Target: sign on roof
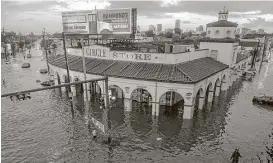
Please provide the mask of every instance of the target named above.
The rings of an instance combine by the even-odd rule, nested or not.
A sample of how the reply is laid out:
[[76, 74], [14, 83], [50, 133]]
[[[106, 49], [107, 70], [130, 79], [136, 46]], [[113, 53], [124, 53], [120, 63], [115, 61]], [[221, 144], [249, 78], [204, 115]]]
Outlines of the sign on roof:
[[67, 12], [63, 12], [62, 15], [63, 30], [65, 33], [72, 34], [128, 34], [133, 34], [136, 32], [137, 20], [136, 21], [137, 15], [137, 9], [135, 8], [128, 8], [124, 9], [115, 9], [93, 10], [79, 11]]

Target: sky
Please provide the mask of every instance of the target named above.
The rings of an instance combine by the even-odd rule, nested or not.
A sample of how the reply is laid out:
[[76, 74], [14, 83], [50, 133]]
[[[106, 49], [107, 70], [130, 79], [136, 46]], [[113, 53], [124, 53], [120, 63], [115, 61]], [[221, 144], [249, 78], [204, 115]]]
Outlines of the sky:
[[1, 0], [1, 26], [10, 31], [25, 33], [33, 32], [40, 33], [44, 27], [47, 32], [53, 33], [56, 32], [62, 32], [62, 23], [61, 12], [65, 11], [82, 10], [92, 10], [96, 7], [98, 9], [121, 8], [137, 8], [137, 25], [139, 25], [141, 30], [148, 30], [149, 25], [162, 24], [163, 30], [169, 28], [174, 28], [176, 18], [181, 21], [181, 27], [184, 31], [188, 29], [194, 29], [200, 25], [206, 26], [207, 23], [213, 22], [218, 20], [218, 12], [224, 8], [225, 5], [229, 12], [229, 21], [235, 22], [239, 24], [238, 28], [245, 27], [257, 30], [258, 29], [263, 29], [267, 32], [273, 33], [273, 1], [193, 1], [169, 0], [147, 1], [143, 0], [139, 1], [128, 1], [98, 0], [53, 0], [49, 1], [43, 0], [29, 0], [6, 1]]

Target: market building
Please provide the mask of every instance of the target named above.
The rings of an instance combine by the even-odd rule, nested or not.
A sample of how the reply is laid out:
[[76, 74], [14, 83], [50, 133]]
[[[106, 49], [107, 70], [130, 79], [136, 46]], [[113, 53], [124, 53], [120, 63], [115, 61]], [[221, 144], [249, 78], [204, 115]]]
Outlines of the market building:
[[[219, 96], [221, 92], [227, 91], [247, 67], [250, 58], [248, 53], [241, 53], [238, 39], [234, 39], [234, 32], [230, 32], [230, 38], [220, 37], [212, 37], [201, 40], [200, 45], [200, 49], [195, 49], [193, 45], [166, 44], [160, 46], [154, 45], [140, 45], [131, 47], [132, 44], [123, 44], [127, 41], [123, 41], [109, 39], [100, 44], [90, 41], [89, 37], [85, 38], [82, 48], [73, 46], [67, 48], [67, 54], [71, 81], [84, 80], [83, 69], [83, 60], [82, 56], [85, 56], [85, 64], [87, 72], [87, 80], [98, 78], [105, 76], [109, 76], [109, 93], [111, 97], [121, 99], [124, 106], [124, 110], [130, 112], [134, 108], [132, 104], [133, 102], [145, 103], [150, 109], [153, 116], [160, 116], [164, 112], [177, 112], [177, 116], [181, 116], [185, 119], [192, 119], [196, 111], [204, 109], [209, 109], [214, 99]], [[49, 58], [50, 68], [54, 73], [56, 84], [67, 82], [65, 57], [62, 54]], [[104, 96], [104, 84], [100, 82], [88, 84], [87, 89], [82, 89], [88, 91], [87, 96], [88, 101], [96, 95]], [[73, 96], [80, 94], [86, 95], [86, 93], [76, 91], [76, 87], [72, 87]]]

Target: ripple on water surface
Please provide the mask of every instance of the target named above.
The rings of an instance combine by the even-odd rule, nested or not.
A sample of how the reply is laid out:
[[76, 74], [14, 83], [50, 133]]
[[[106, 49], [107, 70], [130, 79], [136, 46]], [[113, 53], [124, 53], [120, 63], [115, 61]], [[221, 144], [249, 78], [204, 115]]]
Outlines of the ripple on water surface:
[[[230, 155], [237, 146], [243, 156], [241, 161], [250, 162], [258, 162], [257, 153], [262, 159], [266, 160], [266, 147], [270, 147], [272, 141], [273, 109], [252, 104], [252, 96], [263, 94], [273, 94], [273, 62], [264, 64], [259, 74], [257, 74], [253, 82], [237, 81], [229, 92], [223, 92], [220, 97], [216, 99], [210, 111], [199, 111], [191, 122], [172, 115], [163, 115], [162, 110], [159, 118], [152, 118], [150, 109], [135, 104], [132, 113], [124, 112], [122, 101], [118, 101], [118, 105], [110, 109], [109, 116], [114, 134], [121, 142], [121, 146], [114, 147], [114, 153], [113, 162], [186, 162], [229, 162]], [[108, 158], [107, 147], [97, 142], [92, 141], [90, 133], [94, 127], [88, 128], [85, 123], [83, 105], [80, 100], [74, 105], [75, 113], [74, 119], [71, 118], [70, 103], [64, 94], [60, 95], [57, 89], [40, 92], [31, 93], [32, 99], [24, 101], [11, 102], [8, 98], [2, 98], [2, 108], [1, 112], [2, 124], [2, 162], [106, 162]], [[10, 64], [2, 64], [2, 76], [8, 81], [2, 87], [2, 93], [40, 87], [36, 80], [45, 80], [47, 76], [39, 73], [39, 69], [47, 66], [41, 59], [41, 51], [33, 50], [34, 57], [28, 60], [31, 64], [30, 69], [21, 69], [21, 58], [17, 58]], [[100, 121], [104, 120], [103, 111], [97, 103], [92, 103], [92, 115]], [[162, 142], [155, 141], [158, 137], [162, 138]]]

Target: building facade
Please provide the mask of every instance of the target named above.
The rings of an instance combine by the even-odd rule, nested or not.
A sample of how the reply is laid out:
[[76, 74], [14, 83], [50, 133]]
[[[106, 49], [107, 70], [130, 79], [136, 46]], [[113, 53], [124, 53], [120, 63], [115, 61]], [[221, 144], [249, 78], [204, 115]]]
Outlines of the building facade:
[[235, 38], [235, 32], [238, 25], [239, 24], [228, 21], [228, 16], [229, 12], [228, 11], [224, 9], [224, 10], [219, 12], [218, 17], [218, 21], [207, 24], [207, 36], [213, 38], [224, 38], [228, 37], [231, 38]]
[[[247, 68], [249, 60], [249, 55], [241, 54], [239, 43], [234, 39], [222, 40], [220, 37], [218, 42], [213, 36], [208, 39], [200, 41], [200, 49], [196, 49], [190, 45], [164, 44], [164, 52], [162, 52], [162, 47], [149, 46], [141, 47], [137, 50], [120, 50], [114, 49], [110, 46], [90, 44], [85, 45], [83, 48], [67, 48], [68, 62], [71, 81], [84, 80], [83, 75], [83, 53], [85, 57], [87, 80], [108, 76], [108, 86], [110, 91], [117, 89], [115, 97], [121, 99], [124, 106], [124, 111], [129, 112], [134, 109], [133, 102], [147, 103], [152, 113], [152, 116], [161, 116], [160, 109], [177, 109], [177, 116], [181, 116], [185, 119], [192, 119], [196, 111], [204, 109], [210, 109], [213, 100], [228, 89], [241, 76], [243, 71]], [[49, 57], [50, 70], [54, 73], [55, 83], [58, 84], [67, 82], [65, 65], [66, 61], [63, 55]], [[87, 101], [97, 95], [106, 98], [105, 92], [105, 83], [101, 82], [87, 83], [87, 88], [82, 90], [89, 92], [82, 93]], [[78, 94], [75, 87], [71, 87], [74, 97]], [[115, 94], [111, 91], [110, 95]]]
[[149, 25], [149, 30], [155, 31], [155, 26], [153, 25]]
[[157, 32], [162, 32], [162, 24], [157, 24]]
[[175, 28], [176, 28], [180, 29], [180, 20], [178, 18], [175, 22]]

